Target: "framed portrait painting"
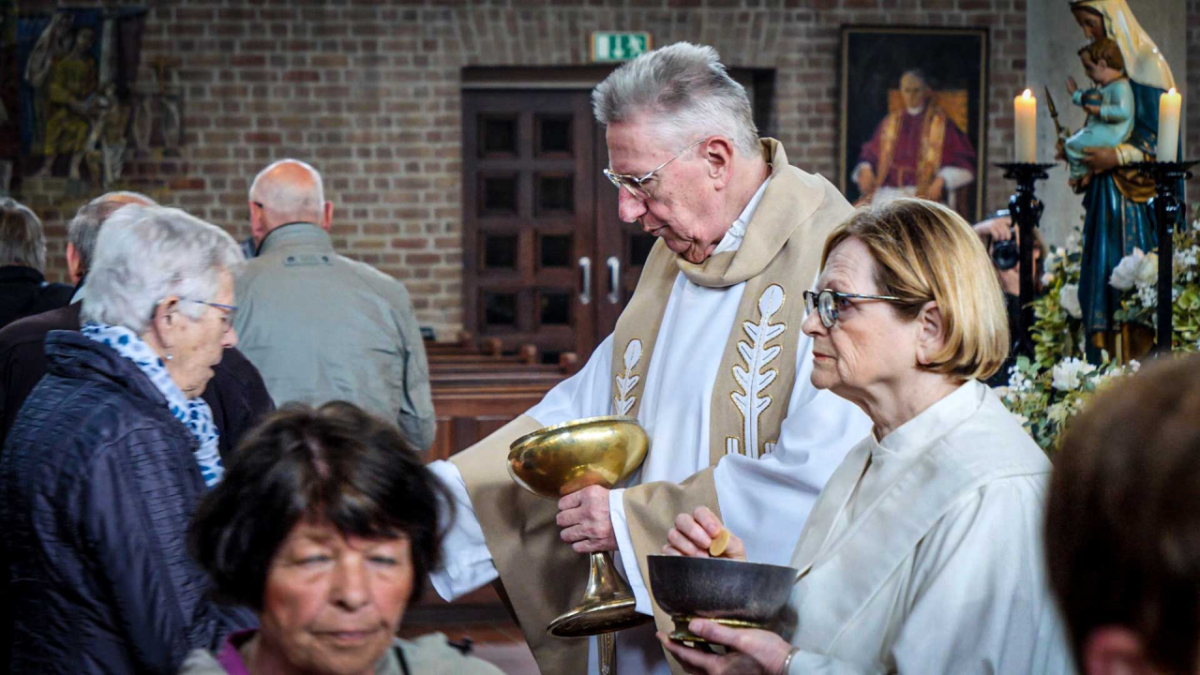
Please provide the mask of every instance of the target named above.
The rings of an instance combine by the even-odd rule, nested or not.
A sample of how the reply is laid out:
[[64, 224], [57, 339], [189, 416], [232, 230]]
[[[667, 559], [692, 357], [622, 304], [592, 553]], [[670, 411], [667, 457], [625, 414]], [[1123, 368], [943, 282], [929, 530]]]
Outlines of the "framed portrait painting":
[[903, 196], [917, 196], [947, 203], [971, 223], [982, 219], [986, 157], [986, 138], [989, 35], [987, 28], [846, 27], [842, 29], [841, 83], [840, 188], [851, 202], [887, 200]]

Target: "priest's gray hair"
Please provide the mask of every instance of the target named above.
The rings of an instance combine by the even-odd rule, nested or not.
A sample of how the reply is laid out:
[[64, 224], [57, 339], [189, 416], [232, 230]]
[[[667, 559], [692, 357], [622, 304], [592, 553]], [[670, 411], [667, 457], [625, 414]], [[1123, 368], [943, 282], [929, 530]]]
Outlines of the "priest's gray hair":
[[120, 208], [129, 204], [137, 204], [145, 206], [157, 206], [156, 202], [145, 194], [129, 191], [115, 191], [99, 196], [80, 208], [68, 225], [68, 241], [74, 248], [79, 258], [81, 271], [85, 274], [90, 267], [92, 256], [100, 228], [107, 219]]
[[18, 265], [32, 268], [39, 271], [44, 271], [46, 256], [46, 242], [42, 223], [36, 214], [26, 206], [10, 198], [2, 198], [0, 202], [0, 265]]
[[595, 118], [604, 125], [629, 121], [639, 115], [649, 115], [655, 125], [680, 148], [709, 135], [722, 135], [732, 140], [737, 152], [751, 156], [760, 156], [759, 138], [746, 90], [729, 76], [715, 48], [681, 42], [644, 54], [620, 67], [596, 87], [592, 94]]
[[[239, 246], [231, 236], [219, 228], [175, 208], [138, 206], [130, 204], [116, 211], [105, 223], [98, 237], [87, 282], [87, 294], [81, 315], [84, 320], [125, 327], [140, 335], [146, 332], [158, 304], [169, 296], [198, 301], [212, 301], [218, 291], [222, 272], [235, 273], [243, 258]], [[195, 320], [208, 308], [196, 302], [179, 303], [179, 311]]]
[[[257, 174], [249, 190], [249, 201], [258, 203], [272, 211], [276, 224], [291, 221], [320, 222], [325, 209], [325, 198], [322, 176], [314, 167], [300, 160], [288, 158], [273, 162]], [[306, 178], [297, 179], [297, 174], [307, 174]]]

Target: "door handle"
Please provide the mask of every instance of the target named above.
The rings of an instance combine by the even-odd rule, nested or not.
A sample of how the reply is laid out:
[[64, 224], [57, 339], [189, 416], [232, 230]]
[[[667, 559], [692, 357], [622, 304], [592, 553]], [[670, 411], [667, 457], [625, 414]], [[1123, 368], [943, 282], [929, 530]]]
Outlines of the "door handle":
[[621, 298], [620, 289], [620, 260], [615, 256], [610, 256], [606, 262], [609, 273], [609, 291], [607, 298], [610, 304], [618, 304]]
[[579, 296], [579, 301], [582, 305], [586, 305], [590, 304], [591, 298], [591, 262], [590, 258], [585, 256], [580, 258], [578, 263], [582, 273], [582, 289]]

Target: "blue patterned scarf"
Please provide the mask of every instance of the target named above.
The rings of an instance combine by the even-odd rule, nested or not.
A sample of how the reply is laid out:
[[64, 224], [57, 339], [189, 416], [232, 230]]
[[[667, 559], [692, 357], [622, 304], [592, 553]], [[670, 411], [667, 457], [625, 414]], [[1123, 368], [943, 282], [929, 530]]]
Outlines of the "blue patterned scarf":
[[218, 451], [218, 431], [213, 422], [211, 410], [203, 398], [188, 399], [170, 376], [163, 361], [137, 334], [125, 327], [90, 322], [81, 328], [82, 335], [109, 347], [136, 365], [150, 380], [165, 398], [170, 412], [186, 426], [199, 443], [199, 448], [194, 454], [205, 483], [211, 488], [222, 479], [224, 469]]

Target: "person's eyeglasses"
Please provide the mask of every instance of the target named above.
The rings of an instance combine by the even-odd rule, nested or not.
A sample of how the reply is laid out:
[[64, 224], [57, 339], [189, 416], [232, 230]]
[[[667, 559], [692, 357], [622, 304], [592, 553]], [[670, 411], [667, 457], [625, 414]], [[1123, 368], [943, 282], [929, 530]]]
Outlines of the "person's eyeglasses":
[[618, 188], [623, 188], [638, 200], [643, 201], [650, 199], [651, 195], [648, 189], [648, 184], [660, 170], [707, 139], [700, 139], [682, 150], [678, 153], [641, 177], [615, 173], [607, 168], [603, 169], [603, 174]]
[[238, 309], [238, 306], [212, 302], [197, 300], [186, 298], [181, 298], [182, 301], [191, 302], [217, 308], [222, 310], [222, 320], [227, 330], [233, 327]]
[[845, 293], [827, 290], [817, 292], [811, 291], [804, 291], [803, 295], [806, 303], [807, 314], [811, 314], [814, 310], [818, 312], [823, 325], [827, 328], [833, 328], [838, 322], [839, 305], [844, 308], [849, 305], [851, 299], [865, 299], [891, 301], [900, 301], [901, 297]]

